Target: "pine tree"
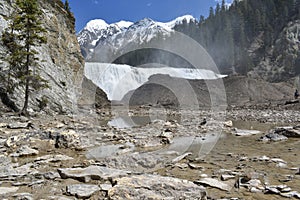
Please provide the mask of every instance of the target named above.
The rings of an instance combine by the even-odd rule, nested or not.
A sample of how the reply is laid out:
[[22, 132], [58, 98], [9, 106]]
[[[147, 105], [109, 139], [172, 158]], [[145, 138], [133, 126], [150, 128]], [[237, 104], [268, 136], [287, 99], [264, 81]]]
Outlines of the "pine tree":
[[205, 19], [206, 18], [202, 15], [200, 15], [199, 21], [199, 25], [203, 25], [201, 24], [204, 23]]
[[209, 17], [210, 19], [214, 17], [214, 11], [213, 7], [210, 7], [209, 12]]
[[70, 5], [69, 6], [69, 1], [67, 0], [65, 0], [64, 7], [67, 12], [71, 12]]
[[11, 94], [15, 91], [14, 90], [17, 85], [15, 81], [13, 79], [18, 77], [20, 66], [21, 61], [22, 63], [22, 59], [20, 55], [20, 50], [22, 49], [21, 45], [16, 42], [16, 37], [14, 34], [14, 30], [11, 26], [11, 29], [7, 29], [7, 30], [3, 32], [2, 37], [1, 39], [3, 44], [6, 49], [3, 56], [0, 57], [9, 65], [3, 67], [1, 70], [1, 74], [2, 76], [0, 78], [5, 91], [6, 92]]
[[222, 0], [221, 7], [221, 11], [224, 12], [226, 11], [226, 5], [225, 0]]
[[216, 15], [220, 14], [221, 8], [219, 3], [217, 3], [215, 11]]
[[46, 38], [41, 35], [46, 32], [42, 25], [39, 16], [41, 16], [41, 11], [38, 6], [37, 0], [17, 0], [16, 3], [18, 10], [16, 14], [11, 17], [12, 22], [4, 34], [2, 40], [7, 40], [7, 43], [9, 58], [8, 62], [9, 68], [13, 73], [9, 74], [15, 77], [20, 85], [24, 85], [25, 89], [24, 104], [22, 109], [21, 114], [28, 115], [28, 106], [30, 93], [30, 89], [37, 90], [47, 86], [46, 81], [40, 77], [40, 76], [37, 72], [39, 58], [37, 57], [38, 53], [35, 48], [46, 42]]

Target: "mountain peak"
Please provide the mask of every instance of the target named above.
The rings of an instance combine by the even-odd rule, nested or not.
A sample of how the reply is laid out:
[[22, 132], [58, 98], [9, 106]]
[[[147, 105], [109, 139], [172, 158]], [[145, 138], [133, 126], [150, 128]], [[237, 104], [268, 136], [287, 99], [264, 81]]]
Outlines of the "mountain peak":
[[177, 18], [169, 22], [165, 23], [166, 25], [172, 28], [174, 28], [175, 25], [182, 24], [185, 19], [187, 23], [190, 23], [192, 21], [196, 21], [196, 19], [191, 15], [185, 15], [183, 16], [177, 17]]
[[194, 17], [190, 15], [186, 15], [177, 18], [169, 22], [158, 22], [153, 20], [149, 18], [145, 18], [141, 20], [134, 23], [127, 21], [121, 21], [111, 24], [107, 24], [104, 20], [100, 19], [90, 21], [85, 28], [85, 29], [78, 34], [78, 40], [81, 46], [82, 51], [85, 58], [90, 59], [92, 58], [95, 49], [101, 49], [102, 47], [107, 49], [111, 48], [111, 50], [119, 48], [123, 45], [131, 43], [136, 44], [141, 44], [146, 43], [150, 41], [159, 35], [167, 36], [171, 34], [174, 30], [174, 26], [184, 23], [185, 21], [188, 23], [192, 21], [197, 21]]
[[139, 24], [144, 25], [153, 24], [156, 22], [150, 18], [145, 18], [141, 20], [136, 22], [135, 24]]
[[96, 19], [89, 21], [86, 26], [85, 29], [86, 29], [91, 32], [95, 32], [93, 31], [97, 30], [105, 29], [109, 26], [104, 20], [100, 19]]
[[127, 28], [133, 24], [133, 22], [127, 21], [121, 20], [123, 21], [120, 21], [116, 23], [113, 24], [117, 25], [119, 28], [123, 29], [121, 28]]

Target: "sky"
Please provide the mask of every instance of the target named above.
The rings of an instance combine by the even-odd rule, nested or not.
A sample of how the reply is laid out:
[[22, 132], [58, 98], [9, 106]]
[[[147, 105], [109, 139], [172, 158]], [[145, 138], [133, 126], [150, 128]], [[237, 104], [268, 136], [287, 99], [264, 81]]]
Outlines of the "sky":
[[[223, 0], [69, 0], [70, 7], [75, 16], [76, 20], [76, 33], [83, 29], [87, 22], [93, 19], [102, 19], [109, 23], [114, 23], [122, 20], [135, 22], [144, 18], [150, 18], [156, 21], [167, 22], [172, 20], [180, 16], [189, 14], [193, 16], [198, 19], [202, 15], [207, 16], [209, 11], [209, 7], [215, 7], [216, 3]], [[227, 3], [229, 3], [233, 0], [226, 0]]]

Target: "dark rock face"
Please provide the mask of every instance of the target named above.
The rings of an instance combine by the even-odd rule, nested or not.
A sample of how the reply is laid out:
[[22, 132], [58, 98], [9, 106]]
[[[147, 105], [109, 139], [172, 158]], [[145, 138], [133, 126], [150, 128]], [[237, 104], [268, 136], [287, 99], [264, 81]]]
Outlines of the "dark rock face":
[[[224, 92], [218, 86], [217, 81], [223, 81], [226, 94], [226, 102], [222, 102], [222, 99], [218, 100], [225, 105], [241, 105], [261, 103], [266, 103], [274, 101], [278, 101], [292, 98], [293, 92], [293, 87], [287, 83], [268, 83], [264, 81], [250, 78], [243, 76], [231, 76], [227, 77], [222, 80], [186, 80], [172, 77], [165, 75], [155, 75], [150, 78], [148, 82], [133, 92], [127, 94], [123, 99], [124, 102], [129, 102], [130, 105], [144, 105], [148, 104], [155, 105], [168, 105], [172, 107], [177, 107], [186, 105], [191, 106], [210, 107], [212, 103], [210, 98], [217, 97], [221, 98]], [[209, 91], [208, 85], [210, 89]]]
[[[145, 91], [145, 95], [143, 96], [140, 95], [139, 92], [133, 92], [129, 102], [130, 105], [142, 105], [147, 104], [156, 105], [160, 105], [164, 107], [178, 107], [179, 105], [178, 99], [172, 91], [165, 87], [157, 84], [149, 83], [150, 84], [146, 84], [141, 87], [141, 90]], [[158, 92], [155, 91], [160, 91]], [[160, 94], [165, 94], [163, 95]]]
[[9, 108], [16, 112], [19, 112], [20, 111], [18, 107], [16, 106], [15, 102], [10, 99], [7, 93], [4, 88], [0, 87], [0, 98], [3, 104]]
[[82, 84], [82, 94], [78, 102], [79, 107], [91, 107], [100, 108], [109, 107], [111, 103], [108, 99], [108, 98], [105, 92], [97, 86], [90, 80], [85, 77], [84, 78]]

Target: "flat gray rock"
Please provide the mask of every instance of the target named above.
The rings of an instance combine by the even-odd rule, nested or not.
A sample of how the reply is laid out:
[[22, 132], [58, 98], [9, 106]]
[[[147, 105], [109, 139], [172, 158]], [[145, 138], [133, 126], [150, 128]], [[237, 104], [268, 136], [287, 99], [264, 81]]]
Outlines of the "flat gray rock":
[[17, 177], [25, 176], [27, 174], [32, 174], [36, 172], [37, 171], [32, 168], [33, 164], [31, 163], [29, 163], [18, 167], [14, 167], [13, 164], [9, 158], [3, 155], [0, 155], [0, 164], [1, 162], [0, 169], [0, 178], [3, 179], [7, 179], [7, 178], [11, 179], [11, 180], [16, 178]]
[[0, 187], [0, 195], [6, 195], [4, 194], [14, 193], [18, 191], [19, 187]]
[[300, 193], [296, 191], [290, 191], [292, 192], [285, 193], [281, 193], [280, 195], [287, 198], [292, 198], [293, 197], [299, 199], [300, 199]]
[[26, 123], [15, 122], [17, 123], [12, 123], [7, 125], [7, 128], [12, 129], [22, 129], [29, 128], [32, 124], [30, 122]]
[[260, 140], [263, 141], [267, 141], [265, 142], [269, 141], [273, 141], [275, 142], [277, 141], [281, 141], [288, 140], [288, 137], [285, 136], [277, 133], [272, 133], [273, 132], [266, 134], [267, 135], [261, 137]]
[[18, 200], [34, 200], [32, 196], [32, 194], [28, 193], [16, 193], [18, 194], [14, 194], [13, 197]]
[[0, 128], [4, 128], [8, 126], [7, 125], [6, 123], [0, 123]]
[[236, 129], [233, 133], [234, 135], [239, 136], [249, 136], [254, 135], [261, 134], [261, 131], [255, 130], [250, 130]]
[[90, 166], [86, 168], [70, 168], [58, 169], [59, 175], [60, 173], [61, 178], [65, 179], [70, 178], [83, 182], [89, 182], [92, 180], [107, 180], [111, 178], [114, 178], [126, 176], [132, 172], [120, 170], [105, 167], [97, 166]]
[[56, 155], [47, 155], [36, 158], [34, 161], [38, 163], [44, 163], [55, 162], [64, 161], [71, 160], [74, 158], [64, 155], [58, 154]]
[[235, 179], [235, 176], [231, 175], [222, 174], [221, 176], [221, 180], [224, 181], [230, 180], [231, 179]]
[[184, 154], [177, 157], [172, 160], [172, 163], [176, 163], [179, 162], [185, 158], [190, 155], [192, 155], [192, 153], [190, 152], [188, 152]]
[[100, 191], [100, 189], [97, 185], [81, 184], [74, 184], [76, 185], [71, 185], [67, 186], [67, 193], [71, 195], [76, 196], [78, 198], [88, 198], [92, 196], [95, 193], [99, 191]]
[[216, 179], [210, 178], [203, 178], [195, 182], [198, 184], [198, 183], [202, 185], [206, 185], [212, 187], [220, 189], [220, 190], [229, 191], [232, 189], [232, 186], [229, 185]]
[[39, 151], [31, 148], [26, 145], [25, 145], [20, 148], [14, 153], [9, 156], [15, 157], [19, 157], [30, 156], [38, 155], [39, 153]]
[[197, 199], [205, 198], [206, 194], [205, 188], [197, 185], [189, 181], [176, 178], [159, 176], [160, 175], [154, 175], [145, 174], [128, 177], [118, 178], [113, 180], [116, 184], [113, 188], [108, 191], [108, 198], [113, 200], [122, 199], [130, 199], [134, 200], [145, 199]]
[[167, 161], [166, 157], [164, 157], [160, 155], [156, 152], [147, 152], [143, 153], [135, 152], [133, 153], [116, 156], [112, 156], [112, 157], [101, 160], [101, 164], [102, 163], [111, 168], [119, 169], [128, 170], [136, 172], [148, 172], [149, 170], [153, 171], [157, 169], [161, 168], [165, 165], [162, 164]]
[[100, 187], [102, 191], [107, 191], [111, 189], [112, 187], [112, 185], [107, 183], [108, 184], [101, 184]]

